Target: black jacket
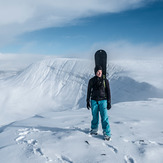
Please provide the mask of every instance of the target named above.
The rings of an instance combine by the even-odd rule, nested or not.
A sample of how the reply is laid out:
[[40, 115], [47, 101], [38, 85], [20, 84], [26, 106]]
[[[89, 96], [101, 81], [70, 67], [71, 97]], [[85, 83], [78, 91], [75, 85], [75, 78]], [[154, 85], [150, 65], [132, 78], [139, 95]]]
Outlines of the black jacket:
[[[106, 78], [104, 81], [102, 77], [100, 78], [96, 76], [95, 76], [89, 80], [87, 92], [87, 103], [90, 99], [93, 100], [99, 101], [102, 100], [107, 100], [111, 105], [111, 96], [109, 82]], [[104, 83], [105, 81], [105, 85]]]

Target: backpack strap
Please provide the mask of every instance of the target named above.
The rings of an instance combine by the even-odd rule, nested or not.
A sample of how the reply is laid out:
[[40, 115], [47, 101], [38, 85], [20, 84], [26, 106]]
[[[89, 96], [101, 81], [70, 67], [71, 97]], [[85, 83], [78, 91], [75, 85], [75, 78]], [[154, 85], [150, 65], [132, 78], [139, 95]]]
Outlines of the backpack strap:
[[105, 84], [106, 77], [107, 76], [103, 75], [103, 80], [104, 88], [106, 88], [106, 82]]

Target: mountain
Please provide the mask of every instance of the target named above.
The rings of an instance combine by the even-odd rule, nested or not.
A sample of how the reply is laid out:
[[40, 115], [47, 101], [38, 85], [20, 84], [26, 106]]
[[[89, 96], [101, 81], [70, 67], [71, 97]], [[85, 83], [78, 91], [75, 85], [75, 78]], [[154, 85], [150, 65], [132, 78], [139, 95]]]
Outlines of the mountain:
[[[77, 109], [82, 108], [86, 106], [86, 99], [87, 87], [89, 79], [94, 76], [94, 64], [92, 61], [79, 59], [59, 58], [49, 58], [44, 60], [40, 61], [28, 66], [28, 67], [9, 77], [1, 79], [0, 85], [1, 91], [0, 95], [1, 97], [0, 107], [1, 109], [1, 119], [6, 121], [5, 116], [10, 117], [8, 122], [16, 119], [19, 117], [23, 118], [34, 114], [51, 110], [59, 111], [69, 109]], [[150, 98], [163, 97], [163, 95], [161, 91], [150, 84], [145, 82], [139, 82], [128, 76], [124, 69], [114, 63], [109, 63], [107, 67], [108, 71], [107, 77], [110, 81], [111, 92], [112, 94], [112, 104], [120, 102], [132, 101], [147, 100]], [[13, 116], [6, 116], [11, 114]]]

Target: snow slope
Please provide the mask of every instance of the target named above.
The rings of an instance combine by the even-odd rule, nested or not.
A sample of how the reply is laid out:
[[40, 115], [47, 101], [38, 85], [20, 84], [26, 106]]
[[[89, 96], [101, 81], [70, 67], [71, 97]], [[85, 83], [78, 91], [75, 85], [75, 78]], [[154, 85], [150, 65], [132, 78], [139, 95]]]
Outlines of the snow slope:
[[99, 128], [99, 135], [93, 137], [89, 135], [90, 119], [91, 121], [90, 111], [87, 111], [85, 108], [77, 110], [70, 110], [58, 112], [49, 112], [42, 114], [36, 115], [30, 118], [21, 121], [17, 121], [0, 128], [0, 162], [10, 163], [11, 162], [20, 163], [24, 162], [37, 163], [35, 162], [44, 163], [54, 162], [61, 163], [90, 163], [95, 162], [106, 163], [110, 162], [115, 163], [139, 163], [146, 162], [151, 163], [155, 162], [159, 163], [163, 163], [163, 137], [162, 116], [163, 112], [162, 108], [163, 104], [163, 99], [153, 99], [149, 101], [129, 102], [114, 104], [112, 110], [108, 111], [112, 134], [112, 141], [108, 142], [103, 140], [101, 125]]
[[[34, 63], [35, 64], [30, 65], [22, 71], [19, 71], [17, 74], [10, 77], [1, 79], [0, 85], [1, 93], [0, 91], [1, 100], [0, 104], [1, 112], [0, 118], [1, 120], [1, 124], [9, 123], [20, 118], [25, 118], [34, 114], [46, 111], [52, 110], [56, 110], [77, 109], [85, 106], [87, 87], [88, 81], [93, 75], [94, 63], [87, 60], [63, 58], [48, 58], [48, 59]], [[116, 65], [115, 63], [110, 63], [108, 66], [108, 72], [109, 72], [107, 77], [110, 81], [112, 96], [112, 104], [119, 102], [131, 101], [140, 100], [147, 100], [150, 98], [163, 97], [163, 93], [157, 88], [148, 83], [144, 82], [139, 82], [128, 76], [124, 67]]]
[[[1, 77], [0, 84], [0, 125], [0, 156], [7, 156], [5, 157], [0, 157], [0, 162], [10, 163], [11, 162], [19, 163], [24, 162], [68, 162], [81, 163], [86, 162], [90, 163], [95, 162], [119, 162], [131, 163], [138, 162], [162, 162], [163, 146], [163, 134], [162, 119], [163, 93], [159, 81], [162, 81], [161, 75], [162, 69], [156, 74], [159, 76], [156, 83], [148, 74], [149, 62], [141, 62], [144, 68], [141, 72], [137, 62], [132, 61], [132, 64], [121, 62], [109, 62], [108, 67], [108, 73], [107, 77], [110, 81], [110, 85], [112, 94], [112, 108], [108, 113], [110, 117], [110, 122], [112, 133], [112, 142], [103, 141], [101, 125], [99, 129], [99, 135], [95, 137], [91, 137], [88, 133], [90, 128], [91, 114], [85, 107], [86, 94], [88, 81], [93, 75], [94, 63], [87, 60], [63, 58], [48, 58], [48, 59], [34, 63], [23, 70], [9, 76]], [[158, 63], [153, 62], [152, 66]]]
[[0, 104], [1, 112], [3, 112], [0, 117], [2, 121], [6, 122], [6, 117], [10, 117], [7, 122], [10, 122], [16, 119], [20, 117], [20, 115], [25, 116], [33, 115], [38, 112], [46, 111], [51, 110], [64, 110], [68, 108], [78, 108], [82, 105], [85, 106], [85, 97], [88, 78], [89, 78], [91, 73], [89, 66], [92, 66], [86, 61], [79, 60], [73, 59], [53, 59], [49, 58], [51, 59], [44, 60], [31, 65], [16, 75], [2, 80], [0, 85], [1, 91], [0, 95], [2, 100]]

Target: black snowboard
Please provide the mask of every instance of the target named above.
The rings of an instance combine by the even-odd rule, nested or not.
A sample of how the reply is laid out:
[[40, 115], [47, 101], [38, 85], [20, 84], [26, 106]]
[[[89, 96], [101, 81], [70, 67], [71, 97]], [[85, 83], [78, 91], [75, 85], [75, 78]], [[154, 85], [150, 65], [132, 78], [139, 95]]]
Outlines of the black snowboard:
[[106, 77], [106, 73], [107, 59], [107, 53], [103, 50], [98, 50], [95, 54], [95, 66], [98, 65], [102, 67], [102, 71], [104, 79]]

